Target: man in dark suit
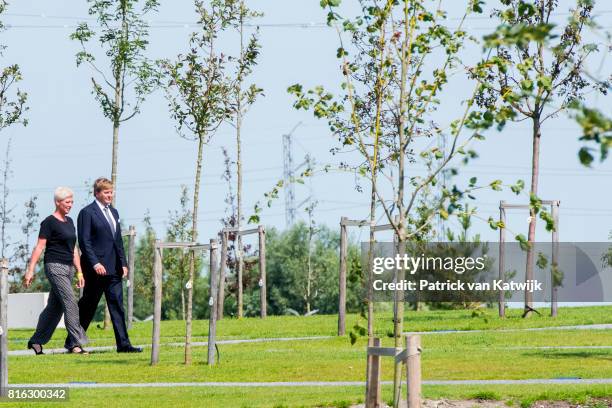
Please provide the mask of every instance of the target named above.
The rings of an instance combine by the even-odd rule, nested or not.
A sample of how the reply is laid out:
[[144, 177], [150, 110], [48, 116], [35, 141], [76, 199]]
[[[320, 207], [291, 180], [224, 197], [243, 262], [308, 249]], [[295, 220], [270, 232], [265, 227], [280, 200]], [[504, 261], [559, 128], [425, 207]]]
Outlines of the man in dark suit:
[[114, 191], [112, 182], [105, 178], [98, 178], [94, 183], [95, 201], [82, 209], [78, 216], [77, 225], [79, 246], [81, 253], [81, 263], [85, 281], [83, 295], [79, 302], [79, 315], [81, 325], [86, 331], [93, 318], [102, 294], [104, 293], [112, 321], [118, 352], [142, 352], [141, 348], [132, 346], [129, 339], [125, 322], [125, 315], [123, 307], [123, 298], [122, 279], [127, 276], [128, 271], [121, 232], [119, 215], [117, 211], [111, 204], [113, 199]]

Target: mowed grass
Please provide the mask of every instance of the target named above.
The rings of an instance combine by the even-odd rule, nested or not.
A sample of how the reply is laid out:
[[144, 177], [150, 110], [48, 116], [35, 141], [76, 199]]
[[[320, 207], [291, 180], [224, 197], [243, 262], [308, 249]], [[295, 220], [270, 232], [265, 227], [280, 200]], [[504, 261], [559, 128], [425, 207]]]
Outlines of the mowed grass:
[[[128, 406], [138, 408], [156, 406], [224, 408], [231, 407], [265, 408], [330, 407], [348, 407], [353, 404], [363, 402], [364, 387], [350, 386], [348, 387], [288, 387], [282, 388], [260, 387], [249, 388], [241, 387], [212, 388], [194, 387], [159, 388], [116, 388], [94, 389], [70, 389], [68, 401], [61, 403], [62, 407], [103, 407]], [[509, 386], [489, 385], [453, 387], [445, 386], [423, 386], [423, 398], [435, 399], [466, 400], [480, 400], [485, 399], [499, 401], [508, 406], [527, 407], [536, 401], [551, 400], [565, 400], [573, 403], [588, 404], [582, 407], [603, 407], [607, 405], [596, 405], [612, 395], [612, 385], [567, 385], [562, 387], [546, 385]], [[56, 408], [59, 403], [49, 402], [45, 403], [27, 402], [27, 406]], [[391, 386], [382, 386], [383, 401], [390, 402], [392, 398]], [[24, 407], [26, 403], [2, 403], [2, 407]]]
[[[329, 339], [219, 345], [220, 363], [214, 366], [205, 365], [207, 347], [193, 347], [193, 363], [190, 367], [183, 364], [183, 347], [162, 346], [159, 365], [150, 367], [150, 348], [141, 354], [119, 354], [112, 352], [96, 352], [86, 356], [62, 355], [28, 356], [10, 356], [9, 379], [11, 383], [61, 383], [79, 381], [140, 383], [165, 381], [174, 382], [216, 382], [220, 381], [253, 382], [292, 381], [365, 381], [365, 364], [366, 340], [362, 338], [352, 346], [347, 337], [335, 337]], [[490, 379], [517, 379], [574, 377], [583, 378], [612, 378], [612, 349], [583, 348], [573, 349], [549, 349], [523, 348], [537, 345], [612, 346], [612, 331], [568, 331], [561, 336], [556, 333], [545, 335], [520, 332], [512, 333], [471, 333], [436, 335], [426, 335], [422, 337], [423, 352], [422, 356], [423, 378], [427, 380]], [[392, 379], [392, 359], [383, 359], [383, 378]], [[392, 346], [392, 339], [386, 338], [382, 345]]]
[[[114, 352], [100, 352], [84, 355], [9, 356], [9, 383], [59, 383], [82, 382], [115, 383], [188, 382], [348, 381], [363, 381], [365, 377], [365, 360], [366, 340], [362, 337], [352, 346], [347, 336], [335, 337], [337, 322], [335, 315], [306, 317], [270, 317], [266, 319], [224, 319], [218, 323], [219, 339], [333, 336], [321, 339], [219, 345], [220, 363], [215, 366], [206, 366], [206, 347], [193, 347], [193, 365], [183, 365], [183, 347], [162, 346], [159, 365], [150, 367], [150, 347], [141, 354], [118, 354]], [[486, 310], [483, 315], [472, 317], [471, 311], [425, 312], [407, 312], [405, 331], [486, 330], [470, 333], [422, 334], [423, 380], [567, 378], [612, 378], [612, 348], [587, 348], [595, 346], [612, 346], [612, 330], [503, 331], [499, 329], [612, 323], [612, 307], [562, 308], [557, 319], [537, 315], [529, 319], [521, 319], [518, 311], [511, 311], [507, 319], [497, 319], [495, 310]], [[363, 399], [363, 387], [206, 388], [190, 387], [165, 388], [77, 389], [70, 390], [71, 405], [77, 403], [92, 406], [128, 404], [132, 406], [151, 406], [158, 402], [180, 406], [242, 407], [346, 406]], [[424, 396], [434, 398], [483, 398], [507, 400], [525, 404], [538, 399], [584, 399], [590, 396], [599, 397], [612, 396], [612, 385], [592, 385], [424, 386]], [[184, 334], [184, 321], [162, 322], [162, 343], [181, 342]], [[150, 344], [151, 323], [137, 323], [130, 333], [133, 344]], [[392, 346], [392, 339], [386, 336], [392, 325], [390, 313], [379, 313], [376, 326], [385, 346]], [[105, 331], [93, 327], [88, 331], [93, 345], [114, 345], [112, 330]], [[9, 334], [11, 349], [24, 348], [31, 331], [12, 330]], [[194, 325], [194, 340], [206, 341], [208, 321], [197, 321]], [[391, 359], [383, 358], [383, 380], [392, 380]], [[62, 347], [65, 330], [58, 330], [50, 344]], [[347, 330], [359, 319], [357, 315], [347, 317]], [[553, 348], [568, 346], [579, 348]]]
[[[497, 318], [497, 309], [484, 309], [474, 317], [472, 310], [426, 311], [416, 312], [408, 310], [405, 314], [404, 331], [486, 330], [509, 329], [598, 324], [612, 324], [612, 305], [592, 307], [560, 308], [558, 318], [550, 318], [548, 309], [540, 309], [541, 316], [536, 314], [526, 319], [521, 318], [522, 310], [508, 309], [506, 319]], [[217, 339], [241, 339], [318, 336], [335, 336], [337, 331], [337, 315], [317, 315], [308, 317], [286, 316], [270, 316], [265, 319], [253, 318], [234, 319], [226, 318], [217, 323]], [[184, 341], [185, 329], [185, 321], [164, 321], [161, 330], [162, 342], [177, 342]], [[151, 344], [152, 322], [135, 323], [129, 335], [133, 344]], [[93, 322], [87, 333], [94, 346], [114, 345], [113, 330], [101, 330], [96, 327], [101, 324]], [[375, 314], [375, 331], [377, 336], [385, 337], [393, 331], [392, 312], [380, 312]], [[11, 330], [9, 334], [9, 350], [24, 349], [34, 330]], [[208, 333], [208, 320], [197, 320], [193, 322], [192, 335], [193, 341], [206, 341]], [[58, 348], [63, 347], [66, 331], [58, 328], [52, 339], [45, 347]], [[347, 332], [356, 322], [365, 325], [365, 320], [355, 314], [347, 314]]]

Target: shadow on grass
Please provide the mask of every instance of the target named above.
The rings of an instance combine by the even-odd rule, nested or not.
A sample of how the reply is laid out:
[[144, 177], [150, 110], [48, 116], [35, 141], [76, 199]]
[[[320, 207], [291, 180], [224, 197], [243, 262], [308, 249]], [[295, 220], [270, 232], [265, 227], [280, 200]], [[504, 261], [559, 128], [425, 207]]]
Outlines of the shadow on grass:
[[587, 358], [592, 359], [597, 359], [608, 360], [612, 361], [612, 352], [604, 350], [598, 351], [576, 351], [554, 350], [547, 350], [543, 351], [533, 351], [521, 353], [525, 356], [530, 357], [535, 357], [551, 359], [583, 359]]

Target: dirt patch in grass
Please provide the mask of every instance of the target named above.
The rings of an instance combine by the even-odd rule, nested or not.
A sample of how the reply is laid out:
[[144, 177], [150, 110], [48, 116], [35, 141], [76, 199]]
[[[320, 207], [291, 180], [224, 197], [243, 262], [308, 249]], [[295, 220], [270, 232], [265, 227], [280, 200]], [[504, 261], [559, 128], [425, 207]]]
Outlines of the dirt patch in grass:
[[531, 404], [530, 408], [608, 408], [612, 407], [612, 399], [591, 399], [585, 403], [575, 404], [563, 401], [537, 401]]
[[[442, 399], [438, 400], [422, 400], [422, 408], [493, 408], [501, 407], [508, 408], [508, 404], [502, 401], [465, 400], [451, 400]], [[365, 408], [365, 404], [360, 404], [349, 407], [352, 408]], [[383, 402], [381, 408], [389, 408], [390, 406], [384, 403]], [[400, 404], [401, 407], [406, 407], [406, 402], [402, 401]]]
[[[521, 407], [521, 402], [503, 401], [479, 400], [475, 399], [471, 400], [452, 400], [441, 399], [437, 400], [423, 400], [422, 404], [422, 408], [498, 408]], [[578, 404], [572, 403], [565, 401], [537, 401], [530, 404], [529, 408], [612, 408], [612, 399], [592, 399], [586, 403]], [[365, 408], [364, 404], [350, 406], [350, 408]], [[402, 400], [401, 407], [406, 407], [406, 402]], [[384, 402], [381, 408], [390, 408]]]

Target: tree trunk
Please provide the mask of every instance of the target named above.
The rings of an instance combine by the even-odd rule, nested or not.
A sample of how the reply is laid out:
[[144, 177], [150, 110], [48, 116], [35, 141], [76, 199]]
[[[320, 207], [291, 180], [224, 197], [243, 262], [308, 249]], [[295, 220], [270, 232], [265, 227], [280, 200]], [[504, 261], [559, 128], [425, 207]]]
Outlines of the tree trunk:
[[[112, 153], [111, 179], [114, 189], [114, 193], [112, 201], [113, 208], [116, 206], [117, 178], [117, 169], [118, 143], [120, 122], [117, 119], [113, 121], [113, 130]], [[106, 330], [111, 326], [111, 319], [107, 303], [104, 309], [104, 318], [103, 329]], [[116, 82], [115, 95], [115, 106], [119, 106], [121, 102], [121, 84], [120, 79]]]
[[182, 285], [181, 290], [181, 304], [182, 316], [182, 320], [185, 321], [185, 294], [184, 285]]
[[374, 278], [372, 269], [374, 256], [375, 234], [374, 228], [376, 220], [375, 218], [376, 212], [376, 200], [375, 185], [377, 179], [375, 169], [372, 174], [370, 205], [370, 223], [369, 238], [368, 261], [368, 270], [367, 283], [368, 287], [367, 294], [367, 305], [368, 309], [367, 316], [367, 328], [368, 338], [372, 339], [374, 335], [374, 313], [373, 292], [373, 288], [372, 286]]
[[225, 286], [225, 282], [227, 259], [227, 253], [228, 235], [225, 231], [221, 233], [222, 241], [220, 258], [219, 285], [218, 293], [217, 310], [217, 320], [221, 320], [224, 315], [224, 306]]
[[311, 300], [311, 290], [312, 268], [312, 256], [311, 252], [312, 238], [313, 233], [312, 228], [312, 214], [310, 214], [309, 221], [310, 226], [309, 228], [308, 245], [307, 268], [307, 277], [306, 294], [305, 298], [306, 302], [306, 313], [310, 313], [311, 309], [310, 298]]
[[[239, 78], [237, 89], [236, 135], [237, 157], [236, 163], [237, 167], [237, 215], [236, 219], [237, 235], [237, 276], [237, 282], [238, 288], [237, 292], [238, 314], [238, 318], [243, 318], [243, 271], [244, 267], [243, 256], [242, 239], [240, 234], [240, 230], [242, 222], [242, 172], [241, 149], [242, 103], [241, 102], [242, 78]], [[240, 3], [240, 64], [244, 62], [243, 27], [243, 15], [244, 2]]]
[[[190, 286], [187, 292], [187, 311], [186, 324], [185, 347], [185, 365], [191, 364], [192, 360], [191, 346], [192, 328], [193, 291], [195, 276], [195, 252], [190, 250], [189, 278]], [[193, 204], [192, 225], [192, 242], [197, 242], [198, 237], [197, 228], [198, 217], [199, 197], [204, 141], [205, 134], [198, 134], [198, 151], [196, 169], [196, 176], [194, 186]]]
[[[409, 27], [412, 28], [413, 20], [411, 19], [409, 24], [409, 6], [407, 0], [404, 5], [404, 40], [402, 43], [401, 72], [399, 102], [399, 116], [397, 125], [398, 135], [399, 158], [398, 169], [398, 193], [396, 206], [398, 210], [399, 216], [393, 221], [397, 226], [396, 240], [398, 245], [397, 252], [401, 259], [405, 252], [406, 228], [405, 224], [404, 191], [405, 161], [406, 136], [405, 133], [406, 103], [405, 98], [408, 67], [411, 56], [409, 47], [407, 42], [412, 39], [409, 33]], [[404, 308], [404, 291], [395, 291], [394, 308], [394, 344], [397, 354], [403, 346], [402, 336], [403, 330]], [[401, 386], [402, 365], [395, 362], [394, 373], [394, 408], [399, 406]], [[396, 269], [395, 282], [400, 282], [404, 280], [404, 269]]]
[[[539, 164], [539, 157], [541, 134], [540, 119], [537, 114], [532, 118], [533, 122], [533, 133], [532, 156], [532, 168], [531, 181], [530, 196], [537, 196], [538, 190]], [[535, 241], [536, 225], [537, 217], [534, 209], [530, 207], [530, 218], [528, 236], [529, 248], [527, 252], [526, 270], [525, 279], [527, 281], [534, 278], [534, 263], [535, 251], [533, 247]], [[533, 294], [527, 290], [525, 292], [525, 300], [523, 317], [531, 317], [533, 306]]]

